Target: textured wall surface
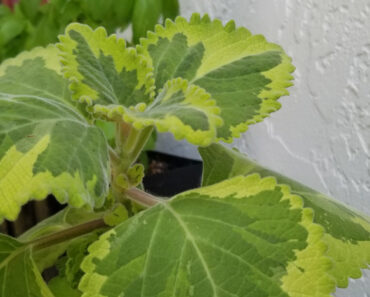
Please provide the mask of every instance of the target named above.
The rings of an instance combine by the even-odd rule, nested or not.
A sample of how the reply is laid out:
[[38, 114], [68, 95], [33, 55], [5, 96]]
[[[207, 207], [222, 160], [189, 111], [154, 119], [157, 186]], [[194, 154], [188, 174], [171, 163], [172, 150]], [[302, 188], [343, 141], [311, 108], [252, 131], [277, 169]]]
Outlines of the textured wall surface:
[[347, 1], [343, 0], [320, 1], [258, 0], [207, 0], [186, 0], [182, 1], [182, 15], [190, 16], [192, 11], [207, 12], [212, 16], [224, 20], [235, 19], [238, 25], [245, 26], [255, 34], [262, 33], [268, 40], [281, 44], [291, 57], [296, 68], [294, 86], [290, 89], [291, 95], [280, 100], [283, 107], [264, 122], [251, 127], [241, 140], [236, 142], [239, 148], [270, 168], [278, 170], [338, 199], [370, 214], [370, 0]]
[[[252, 127], [236, 144], [240, 150], [246, 152], [262, 164], [296, 179], [336, 198], [347, 204], [370, 214], [370, 0], [230, 0], [182, 0], [182, 15], [189, 17], [194, 10], [226, 21], [233, 18], [238, 25], [247, 27], [254, 34], [262, 33], [268, 40], [281, 44], [292, 58], [297, 69], [295, 73], [295, 86], [290, 89], [291, 95], [280, 100], [283, 106], [281, 110], [275, 113], [267, 120]], [[370, 297], [370, 273], [366, 271], [366, 276], [359, 280], [352, 281], [349, 290], [338, 290], [335, 296], [348, 297]]]

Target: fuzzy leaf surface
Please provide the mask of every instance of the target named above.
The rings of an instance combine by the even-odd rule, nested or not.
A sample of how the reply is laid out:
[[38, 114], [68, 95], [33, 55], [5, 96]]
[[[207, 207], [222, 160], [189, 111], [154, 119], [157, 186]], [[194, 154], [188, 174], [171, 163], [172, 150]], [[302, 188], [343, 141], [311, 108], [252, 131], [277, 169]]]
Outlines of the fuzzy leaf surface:
[[77, 103], [71, 101], [66, 80], [62, 77], [58, 57], [58, 51], [54, 46], [46, 49], [38, 48], [30, 52], [26, 52], [15, 58], [4, 62], [0, 68], [0, 189], [0, 221], [4, 218], [11, 220], [16, 219], [21, 206], [32, 199], [44, 199], [47, 195], [52, 193], [61, 204], [67, 202], [76, 207], [87, 205], [91, 207], [102, 205], [109, 185], [107, 144], [103, 133], [97, 128], [89, 123]]
[[73, 24], [66, 29], [66, 35], [60, 37], [61, 42], [59, 46], [62, 51], [65, 75], [71, 80], [71, 87], [74, 93], [74, 98], [93, 105], [92, 110], [94, 114], [109, 120], [123, 120], [133, 124], [135, 128], [140, 129], [149, 126], [156, 126], [160, 132], [171, 132], [179, 139], [186, 138], [189, 142], [199, 145], [207, 145], [216, 139], [217, 127], [222, 126], [222, 119], [218, 117], [219, 108], [214, 106], [215, 102], [206, 91], [198, 86], [193, 86], [183, 79], [179, 78], [168, 81], [161, 86], [162, 90], [157, 94], [156, 99], [152, 100], [154, 84], [152, 68], [146, 65], [151, 62], [137, 55], [135, 49], [126, 49], [123, 39], [117, 39], [115, 35], [107, 37], [104, 29], [100, 28], [94, 31], [85, 25]]
[[31, 250], [26, 248], [23, 244], [12, 238], [2, 234], [0, 234], [0, 290], [1, 296], [6, 297], [10, 296], [15, 297], [53, 297], [53, 296], [46, 284], [32, 259]]
[[179, 16], [174, 23], [168, 19], [165, 27], [157, 25], [154, 33], [149, 33], [147, 39], [141, 39], [141, 45], [137, 48], [139, 53], [144, 55], [151, 61], [154, 71], [156, 88], [158, 92], [168, 80], [179, 77], [186, 79], [191, 83], [199, 86], [207, 91], [220, 107], [224, 125], [218, 128], [217, 137], [223, 140], [230, 141], [246, 130], [248, 125], [260, 121], [271, 112], [277, 110], [281, 105], [276, 101], [280, 96], [288, 94], [286, 88], [290, 86], [292, 77], [290, 73], [294, 70], [289, 58], [279, 46], [268, 42], [260, 35], [253, 35], [244, 28], [236, 28], [232, 21], [225, 26], [218, 20], [211, 21], [206, 14], [202, 19], [198, 14], [194, 14], [189, 22]]
[[[257, 174], [246, 177], [239, 177], [208, 187], [185, 192], [142, 212], [103, 235], [89, 249], [90, 254], [81, 265], [86, 274], [82, 279], [79, 288], [84, 292], [83, 297], [153, 296], [160, 297], [228, 297], [233, 296], [247, 297], [301, 296], [304, 292], [308, 296], [328, 296], [328, 286], [323, 271], [328, 268], [329, 262], [321, 256], [325, 249], [320, 240], [322, 229], [312, 223], [312, 212], [308, 209], [302, 209], [302, 202], [300, 198], [289, 193], [288, 187], [277, 184], [273, 178], [261, 179]], [[294, 282], [310, 282], [310, 291], [306, 290], [295, 292]]]
[[59, 36], [60, 42], [59, 47], [61, 51], [62, 59], [62, 63], [65, 65], [63, 71], [65, 75], [71, 82], [71, 87], [74, 99], [86, 102], [89, 104], [112, 105], [123, 105], [128, 107], [140, 103], [148, 103], [152, 100], [153, 78], [151, 77], [152, 69], [148, 67], [146, 61], [139, 57], [134, 49], [126, 48], [125, 41], [119, 38], [114, 34], [108, 37], [105, 29], [100, 27], [94, 31], [89, 26], [75, 23], [70, 25], [66, 28], [65, 35]]
[[292, 193], [298, 195], [303, 198], [304, 206], [314, 209], [314, 222], [320, 225], [326, 230], [323, 239], [328, 247], [327, 256], [333, 260], [334, 264], [330, 273], [336, 279], [338, 287], [344, 288], [348, 286], [348, 278], [360, 278], [362, 274], [360, 269], [370, 268], [370, 218], [367, 216], [349, 208], [334, 200], [293, 180], [258, 165], [247, 158], [242, 154], [218, 144], [214, 144], [206, 148], [200, 148], [200, 152], [204, 162], [203, 181], [204, 186], [214, 184], [235, 176], [257, 173], [264, 177], [271, 176], [275, 177], [279, 183], [283, 183], [290, 186]]
[[135, 128], [140, 129], [150, 126], [155, 126], [159, 132], [172, 132], [177, 139], [181, 139], [185, 138], [191, 143], [198, 145], [208, 145], [216, 138], [217, 126], [222, 125], [222, 119], [218, 116], [219, 112], [219, 108], [215, 106], [214, 100], [211, 100], [209, 94], [197, 86], [191, 85], [185, 80], [179, 78], [167, 82], [162, 90], [157, 96], [155, 100], [148, 106], [141, 104], [135, 107], [128, 108], [123, 106], [109, 107], [98, 105], [94, 105], [94, 114], [102, 117], [115, 118], [123, 118], [124, 122], [132, 123]]

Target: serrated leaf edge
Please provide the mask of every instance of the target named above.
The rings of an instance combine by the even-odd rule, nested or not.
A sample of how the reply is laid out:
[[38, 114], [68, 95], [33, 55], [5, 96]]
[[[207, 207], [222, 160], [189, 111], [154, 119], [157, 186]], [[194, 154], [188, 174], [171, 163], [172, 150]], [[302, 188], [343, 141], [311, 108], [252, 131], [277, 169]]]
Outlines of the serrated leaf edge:
[[[159, 38], [159, 34], [169, 29], [177, 28], [179, 30], [184, 26], [189, 26], [194, 25], [205, 24], [214, 26], [223, 31], [229, 33], [237, 32], [240, 38], [257, 38], [269, 45], [273, 51], [279, 51], [281, 54], [282, 62], [269, 71], [260, 73], [272, 82], [267, 85], [265, 90], [261, 92], [258, 96], [262, 101], [259, 112], [251, 119], [234, 126], [230, 126], [231, 136], [228, 138], [218, 137], [216, 141], [223, 141], [229, 143], [233, 142], [233, 138], [240, 137], [241, 133], [247, 131], [249, 126], [262, 121], [271, 113], [280, 109], [281, 104], [276, 101], [282, 96], [289, 95], [289, 93], [285, 88], [292, 86], [291, 80], [294, 78], [291, 74], [296, 68], [291, 63], [291, 58], [287, 56], [279, 45], [273, 43], [267, 42], [265, 38], [261, 35], [252, 35], [249, 30], [243, 27], [236, 27], [233, 21], [228, 22], [225, 26], [221, 21], [217, 19], [211, 20], [207, 13], [201, 17], [199, 13], [194, 13], [188, 22], [186, 18], [179, 16], [174, 21], [167, 19], [164, 26], [160, 24], [156, 25], [154, 32], [148, 32], [147, 38], [140, 38], [140, 44], [136, 47], [138, 53], [149, 58], [146, 49], [151, 44], [155, 44]], [[275, 86], [275, 90], [269, 90], [266, 88], [271, 88]]]
[[[74, 99], [89, 106], [94, 105], [94, 101], [98, 99], [97, 96], [96, 91], [90, 87], [82, 83], [83, 77], [76, 69], [78, 68], [78, 63], [75, 56], [71, 54], [77, 43], [66, 35], [70, 31], [78, 28], [83, 30], [89, 34], [91, 39], [94, 40], [104, 39], [105, 46], [109, 46], [122, 54], [126, 54], [134, 61], [138, 68], [148, 68], [148, 72], [143, 83], [137, 85], [137, 88], [145, 85], [151, 101], [153, 100], [155, 92], [155, 85], [153, 75], [153, 68], [149, 67], [148, 59], [141, 55], [138, 55], [135, 48], [126, 47], [126, 43], [124, 39], [120, 38], [115, 34], [108, 35], [108, 34], [104, 27], [99, 27], [94, 30], [89, 27], [88, 25], [76, 23], [71, 23], [65, 30], [65, 35], [58, 35], [60, 42], [56, 44], [56, 45], [59, 50], [60, 61], [62, 65], [62, 70], [64, 77], [70, 81], [69, 88], [72, 93]], [[121, 63], [123, 65], [116, 65], [116, 71], [120, 71], [124, 68], [127, 68]], [[97, 57], [96, 48], [91, 48], [95, 56]], [[111, 53], [105, 51], [107, 50], [97, 49], [102, 51], [103, 53], [111, 55]], [[86, 95], [87, 93], [91, 95]]]
[[[51, 43], [49, 46], [43, 47], [38, 46], [28, 51], [24, 51], [12, 58], [9, 58], [3, 61], [0, 66], [0, 76], [4, 74], [4, 72], [8, 67], [13, 66], [21, 66], [25, 60], [32, 59], [39, 57], [43, 57], [48, 51], [54, 51], [53, 56], [58, 57], [57, 53], [58, 51], [57, 47]], [[53, 59], [44, 59], [46, 69], [47, 68], [53, 70], [58, 74], [62, 75], [61, 66], [60, 68], [59, 60], [57, 58]]]
[[181, 78], [178, 78], [167, 81], [163, 89], [168, 89], [174, 86], [178, 86], [185, 94], [189, 94], [189, 96], [196, 94], [199, 99], [197, 103], [207, 110], [209, 113], [209, 118], [210, 130], [195, 130], [190, 126], [183, 123], [176, 116], [169, 116], [161, 120], [146, 119], [135, 116], [135, 113], [145, 112], [148, 107], [144, 104], [140, 104], [127, 108], [122, 105], [112, 105], [108, 106], [95, 104], [92, 109], [92, 113], [97, 116], [107, 120], [122, 120], [133, 125], [137, 129], [142, 129], [149, 126], [155, 126], [159, 132], [171, 132], [177, 140], [185, 139], [194, 145], [206, 146], [215, 141], [216, 135], [216, 128], [222, 125], [223, 121], [219, 116], [220, 110], [216, 104], [216, 103], [205, 90], [195, 85], [191, 85], [188, 81]]
[[[185, 192], [173, 197], [170, 201], [179, 196], [189, 193], [196, 193], [208, 195], [216, 195], [221, 199], [228, 196], [233, 191], [232, 187], [239, 188], [243, 184], [243, 191], [234, 191], [235, 198], [240, 198], [256, 194], [264, 190], [268, 190], [277, 186], [280, 187], [283, 194], [282, 200], [289, 200], [292, 209], [302, 209], [302, 215], [301, 224], [308, 232], [308, 246], [303, 250], [295, 252], [297, 258], [288, 264], [287, 269], [287, 273], [282, 278], [282, 289], [292, 297], [301, 297], [302, 295], [316, 297], [330, 297], [330, 293], [334, 291], [335, 285], [335, 281], [328, 273], [332, 266], [332, 261], [325, 254], [327, 246], [322, 239], [324, 234], [324, 229], [313, 222], [314, 213], [312, 209], [308, 208], [304, 208], [303, 201], [301, 197], [290, 192], [290, 187], [284, 184], [278, 184], [274, 177], [267, 177], [261, 178], [260, 174], [252, 174], [247, 176], [238, 176], [223, 182], [225, 185], [221, 188], [217, 187], [217, 184]], [[93, 259], [103, 260], [109, 254], [110, 246], [109, 238], [116, 236], [113, 229], [104, 234], [94, 243], [89, 248], [89, 254], [82, 263], [81, 267], [85, 273], [79, 285], [79, 289], [84, 292], [83, 297], [107, 297], [98, 293], [108, 277], [95, 272], [96, 266]], [[306, 273], [305, 268], [315, 266], [310, 271], [309, 275], [302, 278], [302, 274]], [[137, 215], [140, 216], [145, 215], [145, 210]], [[302, 292], [302, 286], [306, 291]], [[303, 268], [302, 272], [298, 267]], [[231, 185], [231, 189], [226, 186]], [[316, 278], [317, 282], [313, 283]]]

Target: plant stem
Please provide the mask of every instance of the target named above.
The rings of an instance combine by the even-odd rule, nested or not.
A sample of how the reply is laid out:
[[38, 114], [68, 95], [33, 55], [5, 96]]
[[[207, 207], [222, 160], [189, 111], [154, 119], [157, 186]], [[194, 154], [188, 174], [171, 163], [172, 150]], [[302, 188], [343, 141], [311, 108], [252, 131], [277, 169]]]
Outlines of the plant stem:
[[119, 156], [114, 149], [110, 146], [108, 147], [109, 153], [109, 155], [112, 162], [116, 164], [120, 160]]
[[129, 137], [131, 130], [134, 128], [129, 124], [121, 121], [116, 123], [116, 147], [120, 150], [122, 149], [122, 145], [127, 141], [128, 135]]
[[149, 126], [142, 129], [138, 130], [132, 127], [131, 128], [128, 137], [126, 134], [126, 139], [122, 139], [123, 143], [121, 146], [121, 170], [125, 173], [136, 161], [153, 131], [153, 127]]
[[125, 193], [128, 197], [130, 199], [142, 205], [147, 207], [151, 207], [161, 202], [161, 199], [158, 198], [150, 194], [136, 188], [132, 188], [130, 189], [125, 191]]
[[84, 235], [93, 231], [100, 228], [107, 227], [105, 223], [103, 218], [93, 220], [61, 231], [39, 238], [29, 242], [26, 244], [34, 247], [32, 248], [39, 250], [59, 243], [64, 242], [77, 237]]
[[[126, 194], [125, 190], [120, 187], [116, 182], [116, 178], [121, 175], [126, 176], [130, 168], [137, 160], [144, 147], [151, 135], [153, 130], [153, 126], [145, 127], [139, 130], [135, 128], [130, 124], [123, 122], [116, 122], [116, 149], [111, 151], [110, 150], [111, 162], [111, 174], [112, 178], [111, 185], [114, 195], [119, 201], [119, 196], [125, 193]], [[146, 206], [153, 206], [149, 199], [148, 201], [144, 200], [138, 202]]]
[[153, 131], [153, 127], [151, 126], [147, 127], [146, 127], [139, 131], [138, 135], [137, 140], [134, 147], [132, 149], [130, 153], [130, 154], [132, 158], [132, 163], [129, 165], [132, 165], [138, 158], [148, 140], [151, 135]]
[[[40, 250], [69, 240], [86, 234], [91, 232], [97, 229], [108, 227], [105, 223], [103, 218], [99, 218], [64, 230], [30, 241], [26, 243], [26, 246], [32, 246], [36, 250]], [[162, 201], [154, 196], [136, 188], [132, 188], [125, 191], [125, 194], [132, 200], [138, 203], [147, 207], [151, 207]]]

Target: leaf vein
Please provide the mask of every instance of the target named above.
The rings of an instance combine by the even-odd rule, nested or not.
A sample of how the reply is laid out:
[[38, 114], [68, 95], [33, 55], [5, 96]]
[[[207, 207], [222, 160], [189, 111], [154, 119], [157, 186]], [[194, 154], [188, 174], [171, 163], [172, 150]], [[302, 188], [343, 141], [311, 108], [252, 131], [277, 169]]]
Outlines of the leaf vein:
[[201, 251], [189, 229], [188, 229], [186, 225], [179, 214], [178, 215], [174, 209], [173, 209], [171, 205], [165, 203], [163, 204], [166, 208], [178, 222], [179, 224], [182, 228], [189, 242], [191, 243], [195, 250], [203, 267], [213, 291], [214, 295], [214, 297], [218, 297], [217, 286], [214, 280], [206, 261], [205, 260]]

